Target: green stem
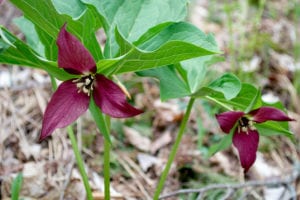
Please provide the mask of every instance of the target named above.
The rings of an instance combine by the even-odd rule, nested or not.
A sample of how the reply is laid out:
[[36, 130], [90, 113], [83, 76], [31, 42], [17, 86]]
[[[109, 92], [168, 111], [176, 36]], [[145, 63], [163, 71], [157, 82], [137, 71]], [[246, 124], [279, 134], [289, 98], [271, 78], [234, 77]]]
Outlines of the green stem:
[[[104, 138], [104, 187], [105, 200], [110, 200], [110, 150], [111, 144], [108, 140]], [[106, 117], [106, 126], [107, 130], [105, 131], [109, 132], [110, 123], [110, 119], [107, 115]]]
[[67, 129], [68, 135], [71, 141], [72, 146], [75, 157], [79, 171], [81, 175], [84, 185], [87, 195], [87, 199], [90, 200], [94, 199], [93, 198], [91, 189], [89, 184], [88, 177], [85, 171], [84, 164], [81, 156], [73, 130], [71, 126], [68, 126]]
[[93, 99], [91, 99], [90, 105], [89, 109], [91, 113], [98, 128], [104, 137], [104, 167], [103, 165], [104, 171], [104, 188], [105, 200], [109, 200], [110, 198], [110, 148], [111, 144], [110, 137], [110, 117], [108, 116], [104, 117], [104, 116], [101, 111], [96, 105]]
[[193, 104], [195, 100], [194, 98], [191, 98], [188, 104], [187, 109], [184, 116], [182, 121], [180, 127], [177, 137], [173, 146], [170, 153], [168, 161], [159, 181], [156, 191], [155, 191], [153, 199], [156, 200], [160, 199], [159, 198], [159, 196], [162, 191], [165, 182], [172, 164], [174, 160], [180, 143], [190, 115]]

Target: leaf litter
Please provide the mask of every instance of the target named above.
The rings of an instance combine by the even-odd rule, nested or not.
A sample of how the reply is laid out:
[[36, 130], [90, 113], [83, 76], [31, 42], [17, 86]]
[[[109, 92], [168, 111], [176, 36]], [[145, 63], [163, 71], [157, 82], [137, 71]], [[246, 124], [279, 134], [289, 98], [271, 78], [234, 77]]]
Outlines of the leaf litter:
[[[44, 72], [26, 68], [2, 66], [0, 68], [0, 195], [2, 199], [9, 199], [11, 183], [18, 172], [23, 172], [24, 182], [21, 192], [21, 196], [30, 199], [85, 199], [85, 191], [72, 154], [71, 145], [66, 135], [66, 131], [62, 129], [56, 131], [52, 139], [41, 143], [37, 143], [43, 113], [51, 93], [50, 80]], [[116, 148], [117, 161], [120, 165], [119, 173], [112, 174], [112, 197], [119, 199], [150, 199], [168, 156], [174, 139], [178, 130], [178, 124], [182, 118], [182, 112], [177, 101], [160, 102], [157, 86], [150, 81], [145, 81], [143, 86], [152, 93], [138, 93], [138, 102], [148, 109], [153, 111], [152, 115], [145, 120], [152, 120], [152, 126], [153, 136], [145, 136], [130, 126], [124, 128], [125, 137], [128, 142], [125, 146], [126, 151], [120, 151]], [[281, 19], [277, 20], [263, 15], [259, 30], [270, 35], [271, 40], [275, 43], [281, 45], [279, 49], [274, 48], [267, 51], [268, 56], [257, 50], [249, 59], [245, 59], [245, 68], [260, 77], [258, 84], [263, 90], [265, 95], [270, 94], [269, 98], [273, 101], [279, 99], [284, 102], [293, 118], [300, 121], [299, 98], [299, 85], [295, 87], [300, 64], [290, 52], [300, 35], [300, 26], [294, 26], [293, 21], [280, 12], [282, 5], [289, 5], [285, 0], [270, 3], [268, 9], [275, 9]], [[185, 135], [167, 181], [164, 193], [180, 189], [187, 184], [181, 181], [182, 175], [188, 180], [192, 180], [196, 174], [202, 175], [208, 172], [216, 172], [233, 179], [242, 181], [246, 178], [240, 176], [240, 170], [237, 166], [235, 151], [229, 149], [207, 160], [197, 149], [197, 133], [195, 112], [190, 119], [190, 128]], [[259, 158], [246, 180], [271, 178], [288, 172], [293, 167], [293, 163], [299, 161], [299, 148], [286, 139], [272, 139], [263, 143], [260, 148], [272, 149], [259, 154]], [[211, 8], [208, 0], [198, 0], [191, 9], [190, 21], [206, 32], [213, 32], [219, 45], [224, 52], [228, 57], [229, 30], [225, 25], [226, 17], [222, 11], [218, 16], [220, 21], [209, 20]], [[91, 165], [91, 160], [95, 160], [102, 152], [101, 141], [97, 140], [89, 151], [82, 147], [83, 155], [87, 161], [85, 167], [88, 173], [94, 194], [95, 199], [103, 199], [103, 183], [101, 161], [96, 165]], [[18, 34], [17, 28], [10, 22], [12, 18], [21, 14], [7, 2], [2, 2], [0, 9], [0, 23]], [[203, 124], [208, 135], [215, 136], [221, 133], [212, 122], [210, 118], [202, 116]], [[227, 56], [227, 61], [212, 67], [212, 70], [220, 70], [224, 71], [230, 69], [229, 60]], [[280, 188], [276, 191], [264, 191], [265, 199], [276, 198], [275, 193], [280, 193]], [[300, 132], [299, 123], [294, 123], [291, 127], [299, 142]], [[94, 125], [84, 124], [83, 134], [96, 131]], [[209, 138], [205, 136], [203, 146], [208, 147], [211, 142]], [[87, 113], [83, 118], [83, 123], [88, 123], [90, 117]], [[208, 179], [214, 179], [208, 175], [206, 180], [196, 180], [210, 183]], [[237, 30], [233, 38], [240, 38]], [[189, 170], [179, 170], [188, 166]], [[203, 184], [195, 184], [198, 189]], [[298, 181], [297, 194], [300, 190]], [[275, 149], [271, 143], [276, 142]], [[198, 109], [204, 110], [201, 104]]]

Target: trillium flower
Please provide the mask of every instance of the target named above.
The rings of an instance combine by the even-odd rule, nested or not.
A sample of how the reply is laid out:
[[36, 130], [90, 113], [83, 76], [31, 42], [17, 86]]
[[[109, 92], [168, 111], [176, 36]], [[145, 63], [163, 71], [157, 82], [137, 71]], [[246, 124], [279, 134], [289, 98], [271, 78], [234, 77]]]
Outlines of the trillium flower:
[[252, 166], [255, 161], [256, 157], [256, 152], [258, 148], [259, 138], [259, 134], [255, 127], [255, 123], [261, 123], [265, 122], [269, 120], [276, 121], [293, 121], [293, 119], [289, 118], [285, 113], [280, 110], [270, 107], [262, 107], [258, 109], [253, 110], [246, 114], [246, 113], [239, 111], [230, 111], [215, 115], [216, 117], [221, 129], [226, 133], [230, 133], [233, 128], [235, 128], [233, 135], [233, 145], [237, 148], [241, 164], [245, 172]]
[[93, 98], [96, 104], [101, 110], [104, 113], [115, 118], [125, 118], [137, 115], [144, 112], [131, 106], [126, 100], [126, 95], [119, 86], [112, 81], [101, 74], [96, 74], [96, 64], [91, 54], [75, 36], [66, 31], [66, 23], [61, 29], [57, 38], [58, 52], [58, 66], [71, 74], [78, 75], [78, 78], [65, 81], [58, 87], [47, 106], [44, 115], [40, 139], [42, 140], [49, 136], [57, 128], [61, 128], [65, 127], [73, 122], [88, 109], [91, 98]]

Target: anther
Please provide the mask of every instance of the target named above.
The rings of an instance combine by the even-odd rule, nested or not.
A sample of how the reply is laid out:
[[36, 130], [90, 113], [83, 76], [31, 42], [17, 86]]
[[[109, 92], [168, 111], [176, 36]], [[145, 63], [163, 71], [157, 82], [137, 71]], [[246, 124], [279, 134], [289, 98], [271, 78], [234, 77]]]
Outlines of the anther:
[[247, 134], [248, 127], [242, 127], [242, 132], [246, 132]]
[[80, 88], [84, 86], [85, 84], [82, 82], [77, 82], [76, 85], [79, 89]]
[[87, 94], [89, 95], [89, 89], [85, 88], [87, 87], [82, 87], [82, 91]]

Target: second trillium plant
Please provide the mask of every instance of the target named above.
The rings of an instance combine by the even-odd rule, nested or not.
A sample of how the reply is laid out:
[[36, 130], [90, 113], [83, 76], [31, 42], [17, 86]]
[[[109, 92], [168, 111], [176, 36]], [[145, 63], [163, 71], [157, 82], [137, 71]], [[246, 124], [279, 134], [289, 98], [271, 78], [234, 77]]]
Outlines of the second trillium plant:
[[255, 126], [258, 123], [263, 123], [270, 120], [273, 121], [294, 121], [290, 118], [284, 113], [280, 110], [270, 107], [262, 107], [257, 109], [253, 110], [248, 113], [245, 113], [241, 111], [230, 111], [219, 114], [216, 115], [217, 120], [222, 130], [226, 133], [230, 133], [230, 131], [234, 131], [232, 140], [233, 144], [237, 149], [239, 153], [240, 162], [246, 173], [255, 161], [259, 142], [259, 133]]

